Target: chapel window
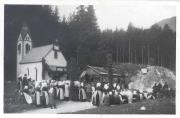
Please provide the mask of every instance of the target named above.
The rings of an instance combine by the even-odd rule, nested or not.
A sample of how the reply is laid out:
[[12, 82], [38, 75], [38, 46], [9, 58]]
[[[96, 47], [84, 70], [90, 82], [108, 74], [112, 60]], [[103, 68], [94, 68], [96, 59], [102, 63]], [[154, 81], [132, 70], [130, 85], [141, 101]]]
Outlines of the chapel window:
[[30, 50], [30, 45], [28, 44], [26, 44], [26, 55]]
[[19, 44], [18, 47], [18, 53], [21, 54], [21, 44]]
[[57, 51], [54, 51], [54, 58], [57, 59], [58, 57]]

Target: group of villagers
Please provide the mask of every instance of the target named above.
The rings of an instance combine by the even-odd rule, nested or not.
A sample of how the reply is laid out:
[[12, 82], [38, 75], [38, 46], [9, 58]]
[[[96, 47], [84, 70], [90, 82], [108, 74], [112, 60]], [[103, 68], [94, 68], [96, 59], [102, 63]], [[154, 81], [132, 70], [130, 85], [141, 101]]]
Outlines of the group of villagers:
[[131, 89], [126, 88], [119, 83], [112, 83], [112, 86], [110, 86], [110, 83], [97, 82], [93, 82], [89, 83], [82, 81], [76, 81], [64, 80], [60, 81], [54, 80], [42, 80], [41, 82], [33, 81], [31, 77], [26, 74], [19, 76], [18, 81], [18, 89], [21, 96], [23, 96], [25, 101], [29, 104], [33, 104], [40, 107], [45, 107], [56, 108], [57, 104], [61, 103], [61, 101], [68, 101], [68, 100], [84, 102], [88, 101], [89, 102], [93, 104], [91, 105], [99, 106], [103, 105], [107, 106], [112, 105], [118, 105], [128, 103], [130, 103], [143, 100], [144, 99], [155, 99], [156, 95], [153, 90], [152, 92], [142, 91]]

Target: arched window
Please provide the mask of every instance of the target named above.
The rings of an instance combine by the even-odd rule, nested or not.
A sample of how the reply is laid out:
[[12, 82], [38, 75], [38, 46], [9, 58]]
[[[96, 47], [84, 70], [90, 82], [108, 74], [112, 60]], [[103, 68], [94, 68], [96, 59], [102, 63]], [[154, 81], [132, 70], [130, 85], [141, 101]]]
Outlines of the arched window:
[[26, 55], [30, 50], [30, 45], [28, 44], [26, 44]]
[[37, 77], [38, 71], [36, 67], [35, 68], [35, 79], [37, 82]]
[[27, 68], [27, 75], [29, 75], [29, 68]]
[[57, 59], [58, 58], [58, 54], [56, 50], [54, 52], [54, 58]]
[[18, 47], [18, 53], [21, 54], [21, 44], [19, 44]]

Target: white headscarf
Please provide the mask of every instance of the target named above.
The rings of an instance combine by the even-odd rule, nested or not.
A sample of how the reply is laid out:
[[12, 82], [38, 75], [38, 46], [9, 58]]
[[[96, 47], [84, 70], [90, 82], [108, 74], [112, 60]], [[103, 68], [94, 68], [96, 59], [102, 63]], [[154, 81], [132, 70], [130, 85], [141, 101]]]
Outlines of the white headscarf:
[[82, 81], [81, 84], [82, 88], [84, 85], [84, 83]]
[[24, 89], [28, 89], [28, 86], [25, 86]]
[[116, 83], [113, 83], [113, 87], [116, 87]]
[[120, 85], [117, 85], [117, 89], [120, 90]]
[[100, 87], [101, 85], [102, 84], [98, 82], [96, 85], [96, 87]]
[[60, 86], [64, 84], [63, 83], [62, 81], [58, 81], [58, 85]]
[[78, 81], [74, 81], [74, 85], [79, 87], [80, 86], [80, 82]]
[[47, 83], [46, 82], [42, 82], [42, 88], [45, 87], [47, 87]]
[[104, 87], [106, 90], [109, 88], [108, 84], [105, 84]]

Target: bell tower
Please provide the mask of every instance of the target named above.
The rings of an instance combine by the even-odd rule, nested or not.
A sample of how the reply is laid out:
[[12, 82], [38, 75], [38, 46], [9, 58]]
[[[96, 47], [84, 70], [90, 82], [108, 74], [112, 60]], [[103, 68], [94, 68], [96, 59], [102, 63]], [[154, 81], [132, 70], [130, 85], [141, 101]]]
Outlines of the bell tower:
[[29, 53], [29, 52], [32, 48], [32, 43], [30, 31], [28, 27], [26, 22], [24, 22], [21, 29], [20, 33], [18, 37], [17, 44], [17, 77], [20, 73], [21, 75], [20, 70], [20, 64], [19, 64], [22, 59], [23, 59], [25, 55]]

